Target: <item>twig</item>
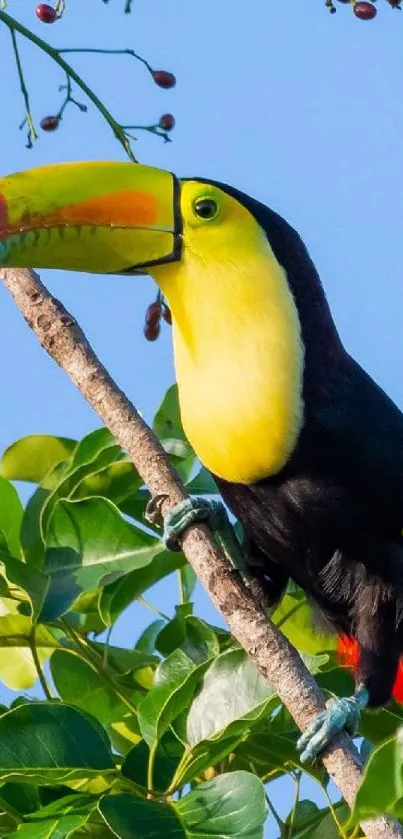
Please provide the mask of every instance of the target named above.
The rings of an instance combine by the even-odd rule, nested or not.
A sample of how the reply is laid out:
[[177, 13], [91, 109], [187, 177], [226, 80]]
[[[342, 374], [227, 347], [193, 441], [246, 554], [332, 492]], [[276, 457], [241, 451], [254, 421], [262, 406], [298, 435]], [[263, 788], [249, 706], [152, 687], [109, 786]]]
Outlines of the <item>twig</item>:
[[28, 125], [27, 148], [32, 148], [33, 141], [37, 140], [37, 135], [33, 121], [31, 112], [28, 89], [26, 85], [19, 53], [15, 31], [11, 28], [10, 32], [16, 63], [18, 76], [21, 90], [25, 105], [25, 118], [20, 127], [21, 129], [26, 124]]
[[[22, 269], [2, 269], [0, 274], [24, 317], [35, 333], [40, 343], [70, 377], [128, 455], [153, 495], [166, 496], [161, 510], [164, 514], [187, 496], [178, 476], [169, 462], [161, 446], [142, 418], [99, 361], [77, 323], [60, 302], [53, 298], [33, 271]], [[272, 624], [221, 554], [207, 528], [196, 523], [186, 531], [181, 541], [184, 553], [235, 637], [251, 657], [261, 673], [274, 688], [302, 731], [325, 706], [324, 695], [306, 668], [300, 656], [278, 629]], [[352, 806], [361, 778], [362, 762], [348, 735], [343, 732], [335, 738], [323, 754], [323, 763], [348, 804]], [[403, 836], [400, 824], [382, 817], [361, 823], [368, 839], [396, 839]]]
[[79, 75], [62, 57], [59, 52], [5, 12], [0, 10], [0, 22], [2, 22], [13, 32], [18, 32], [27, 39], [52, 58], [87, 96], [104, 118], [111, 128], [116, 138], [120, 142], [129, 158], [133, 162], [137, 162], [134, 156], [129, 140], [120, 124], [115, 119], [95, 93], [84, 81]]
[[145, 66], [152, 75], [153, 69], [147, 60], [141, 56], [132, 49], [128, 48], [118, 49], [96, 48], [92, 47], [73, 47], [71, 48], [60, 48], [56, 51], [60, 54], [83, 53], [87, 53], [105, 55], [129, 55], [145, 65]]

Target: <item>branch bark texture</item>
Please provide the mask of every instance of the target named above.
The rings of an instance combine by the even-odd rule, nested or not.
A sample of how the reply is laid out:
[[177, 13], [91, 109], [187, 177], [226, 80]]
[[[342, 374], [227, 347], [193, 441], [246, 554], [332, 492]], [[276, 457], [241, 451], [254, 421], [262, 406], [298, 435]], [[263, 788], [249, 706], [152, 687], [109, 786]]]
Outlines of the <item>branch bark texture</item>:
[[[34, 272], [23, 269], [3, 269], [0, 275], [24, 317], [49, 355], [62, 367], [129, 456], [152, 494], [166, 496], [161, 510], [164, 514], [187, 496], [178, 476], [171, 466], [160, 444], [129, 400], [112, 379], [93, 351], [75, 319], [48, 291]], [[182, 538], [183, 551], [218, 610], [226, 620], [231, 632], [254, 661], [261, 673], [276, 691], [302, 731], [325, 706], [325, 698], [295, 649], [262, 611], [221, 554], [205, 525], [192, 525]], [[348, 804], [352, 806], [361, 778], [362, 762], [349, 736], [342, 732], [323, 753], [323, 763]], [[395, 839], [403, 836], [402, 828], [396, 823], [381, 817], [363, 822], [362, 827], [368, 839]]]

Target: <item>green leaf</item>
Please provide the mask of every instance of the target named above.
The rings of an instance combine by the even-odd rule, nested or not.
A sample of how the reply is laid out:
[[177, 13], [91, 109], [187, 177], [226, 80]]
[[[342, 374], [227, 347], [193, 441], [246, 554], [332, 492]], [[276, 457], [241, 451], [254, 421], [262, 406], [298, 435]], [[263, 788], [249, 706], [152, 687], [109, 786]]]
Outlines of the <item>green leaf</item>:
[[60, 798], [44, 807], [29, 815], [26, 821], [7, 839], [52, 839], [63, 839], [86, 824], [97, 804], [97, 797], [86, 795], [75, 794]]
[[151, 536], [123, 519], [115, 505], [105, 499], [95, 497], [79, 501], [60, 501], [55, 507], [49, 523], [46, 543], [45, 572], [51, 575], [51, 584], [42, 612], [42, 620], [49, 620], [59, 616], [67, 611], [82, 592], [95, 588], [113, 574], [121, 575], [135, 568], [140, 568], [150, 563], [155, 556], [165, 550], [161, 541]]
[[17, 814], [21, 817], [37, 810], [41, 805], [39, 794], [37, 787], [30, 784], [20, 783], [12, 783], [6, 782], [1, 785], [0, 792], [0, 809], [4, 809]]
[[165, 620], [159, 619], [150, 624], [139, 637], [136, 643], [136, 648], [140, 651], [152, 654], [155, 650], [155, 642], [161, 630], [165, 625]]
[[4, 570], [8, 581], [22, 589], [28, 596], [31, 604], [32, 618], [35, 622], [41, 611], [50, 583], [50, 578], [42, 573], [38, 569], [34, 569], [22, 561], [10, 555], [3, 555]]
[[176, 611], [175, 617], [163, 626], [156, 640], [155, 647], [162, 655], [167, 656], [179, 647], [195, 664], [199, 664], [208, 659], [212, 659], [220, 653], [220, 645], [217, 635], [209, 625], [200, 619], [192, 615], [192, 604], [185, 603], [180, 606], [175, 607]]
[[259, 673], [255, 665], [242, 649], [234, 649], [223, 653], [214, 660], [205, 674], [202, 685], [192, 703], [187, 720], [187, 736], [189, 744], [193, 746], [205, 740], [221, 735], [226, 737], [235, 733], [242, 733], [252, 724], [267, 714], [267, 709], [273, 702], [275, 695], [272, 689]]
[[359, 731], [361, 735], [370, 740], [372, 744], [379, 744], [397, 733], [398, 729], [402, 726], [403, 720], [402, 715], [398, 713], [394, 713], [391, 709], [383, 708], [376, 711], [365, 711], [361, 714]]
[[264, 787], [260, 780], [250, 773], [241, 771], [221, 775], [212, 780], [200, 785], [174, 804], [175, 809], [179, 814], [187, 836], [193, 839], [228, 839], [232, 837], [239, 839], [263, 839], [263, 830], [267, 815], [267, 807]]
[[188, 782], [193, 777], [221, 760], [235, 749], [248, 730], [267, 715], [270, 709], [279, 703], [277, 696], [259, 674], [254, 664], [242, 649], [237, 648], [223, 653], [214, 660], [205, 674], [202, 685], [193, 700], [187, 717], [186, 738], [191, 747], [175, 778], [176, 787]]
[[289, 772], [291, 768], [298, 768], [323, 783], [325, 772], [323, 767], [314, 763], [310, 764], [301, 764], [299, 752], [296, 745], [299, 733], [295, 732], [294, 736], [275, 734], [269, 722], [265, 720], [262, 727], [252, 731], [235, 749], [235, 758], [233, 764], [234, 768], [243, 768], [253, 766], [256, 774], [264, 780], [269, 776], [274, 778], [274, 773], [281, 775]]
[[153, 431], [159, 439], [174, 438], [180, 440], [186, 440], [186, 438], [181, 421], [177, 385], [175, 384], [168, 389], [163, 399], [161, 404], [156, 413], [153, 423]]
[[119, 461], [111, 464], [111, 465], [85, 477], [80, 483], [74, 493], [74, 498], [76, 499], [94, 496], [102, 496], [112, 501], [118, 506], [126, 499], [131, 497], [136, 494], [143, 482], [133, 464], [127, 461]]
[[52, 677], [58, 693], [63, 701], [89, 712], [105, 726], [112, 722], [121, 720], [127, 710], [126, 706], [117, 696], [112, 687], [105, 683], [97, 672], [85, 661], [69, 650], [59, 650], [54, 653], [51, 662], [51, 669]]
[[318, 632], [314, 625], [314, 619], [311, 606], [308, 602], [304, 593], [300, 590], [296, 589], [294, 593], [286, 593], [270, 618], [276, 625], [281, 626], [281, 631], [300, 652], [315, 655], [326, 650], [336, 649], [338, 637]]
[[182, 553], [176, 552], [169, 552], [162, 548], [162, 552], [156, 553], [149, 564], [122, 577], [109, 585], [105, 585], [100, 595], [99, 604], [100, 615], [107, 626], [111, 626], [128, 606], [154, 584], [176, 570], [184, 566], [186, 561]]
[[135, 672], [136, 670], [148, 667], [155, 667], [160, 663], [160, 659], [156, 656], [139, 650], [135, 648], [134, 649], [118, 647], [112, 645], [95, 642], [93, 644], [94, 649], [99, 652], [102, 659], [105, 663], [105, 668], [111, 665], [116, 672], [122, 675]]
[[[143, 487], [138, 490], [135, 494], [125, 499], [119, 503], [119, 507], [122, 512], [123, 513], [138, 522], [144, 522], [146, 521], [145, 517], [146, 507], [151, 497], [148, 489]], [[151, 527], [149, 523], [147, 527]]]
[[201, 663], [207, 659], [211, 659], [217, 656], [220, 651], [220, 644], [216, 632], [204, 621], [190, 614], [184, 620], [185, 637], [181, 647], [186, 654], [197, 664]]
[[130, 794], [122, 793], [114, 796], [105, 795], [100, 800], [98, 808], [106, 823], [119, 839], [150, 839], [154, 836], [162, 836], [166, 839], [186, 839], [186, 834], [179, 818], [170, 804], [153, 800], [146, 800], [138, 798]]
[[44, 784], [52, 784], [80, 778], [88, 778], [94, 775], [114, 770], [114, 762], [105, 734], [101, 734], [101, 730], [98, 723], [71, 706], [50, 702], [32, 702], [19, 706], [0, 717], [0, 778], [17, 781], [25, 781], [29, 778], [33, 783]]
[[3, 455], [1, 463], [1, 475], [11, 480], [19, 480], [40, 483], [48, 472], [60, 461], [66, 460], [75, 449], [77, 442], [71, 439], [46, 435], [31, 435], [20, 439], [7, 448]]
[[156, 642], [156, 648], [163, 656], [167, 656], [176, 649], [181, 646], [184, 641], [186, 636], [185, 623], [186, 616], [192, 614], [192, 605], [188, 603], [183, 604], [175, 607], [175, 617], [165, 624], [159, 635]]
[[33, 569], [43, 570], [43, 564], [45, 548], [40, 526], [41, 512], [51, 491], [39, 487], [29, 500], [26, 506], [23, 517], [21, 529], [21, 540], [25, 561]]
[[203, 466], [195, 476], [186, 486], [187, 490], [190, 494], [203, 495], [218, 495], [219, 493], [217, 486], [212, 477], [210, 471], [209, 473]]
[[138, 714], [140, 728], [143, 736], [150, 747], [154, 747], [172, 721], [189, 705], [197, 684], [200, 680], [208, 664], [207, 662], [196, 667], [189, 657], [180, 650], [175, 650], [157, 669], [154, 684], [140, 704]]
[[[0, 616], [0, 679], [9, 688], [15, 690], [25, 690], [32, 687], [36, 683], [38, 676], [31, 649], [31, 641], [32, 623], [29, 617], [19, 615]], [[39, 627], [35, 634], [36, 646], [39, 660], [42, 665], [59, 645], [58, 639], [45, 627]]]
[[180, 577], [181, 588], [185, 602], [189, 602], [191, 598], [197, 583], [197, 576], [195, 572], [192, 567], [188, 563], [179, 571]]
[[[168, 788], [184, 752], [184, 747], [172, 731], [168, 729], [162, 737], [154, 754], [153, 771], [153, 786], [155, 790], [163, 791]], [[138, 744], [131, 749], [123, 762], [121, 771], [123, 776], [146, 788], [148, 784], [148, 766], [150, 758], [150, 749], [145, 741], [141, 740]]]
[[[296, 817], [292, 834], [292, 839], [340, 839], [340, 832], [333, 815], [335, 813], [340, 824], [342, 824], [348, 819], [349, 809], [343, 802], [339, 802], [333, 805], [333, 814], [329, 807], [320, 810], [311, 801], [299, 801], [297, 808]], [[286, 834], [288, 837], [288, 828]]]
[[16, 490], [10, 482], [0, 477], [0, 529], [3, 533], [6, 541], [9, 552], [19, 558], [21, 551], [20, 532], [23, 515], [23, 508], [20, 499]]
[[52, 482], [52, 491], [46, 500], [41, 512], [41, 531], [45, 540], [50, 517], [59, 500], [72, 498], [78, 490], [82, 482], [90, 476], [98, 473], [108, 467], [113, 463], [125, 457], [121, 449], [117, 444], [108, 429], [102, 428], [88, 434], [77, 446], [70, 460], [65, 465], [60, 474], [60, 479], [56, 483]]
[[200, 785], [177, 802], [169, 804], [153, 800], [147, 801], [128, 794], [102, 796], [98, 808], [110, 828], [121, 839], [146, 839], [153, 835], [164, 836], [170, 839], [229, 839], [233, 837], [239, 839], [263, 839], [263, 827], [267, 814], [264, 788], [260, 781], [248, 772], [234, 772]]
[[373, 751], [365, 768], [363, 778], [356, 797], [351, 819], [353, 823], [385, 813], [398, 818], [403, 818], [403, 728], [400, 728], [396, 736], [383, 743]]

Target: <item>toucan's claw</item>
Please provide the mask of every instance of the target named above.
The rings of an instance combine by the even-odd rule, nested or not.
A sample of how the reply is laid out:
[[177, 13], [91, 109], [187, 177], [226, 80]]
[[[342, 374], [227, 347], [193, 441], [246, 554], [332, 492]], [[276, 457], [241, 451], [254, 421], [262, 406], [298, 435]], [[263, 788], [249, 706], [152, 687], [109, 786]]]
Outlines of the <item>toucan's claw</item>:
[[338, 698], [331, 700], [326, 710], [319, 714], [299, 739], [296, 746], [301, 752], [300, 757], [302, 764], [312, 760], [326, 747], [336, 734], [345, 729], [353, 736], [357, 733], [361, 710], [366, 707], [368, 700], [368, 693], [365, 687], [361, 686], [357, 690], [354, 696], [346, 698]]
[[165, 516], [164, 525], [163, 541], [168, 549], [175, 551], [182, 550], [178, 540], [189, 526], [197, 522], [208, 522], [211, 528], [215, 532], [220, 531], [228, 525], [230, 526], [224, 506], [222, 503], [213, 499], [207, 499], [199, 497], [191, 497], [178, 504]]
[[217, 542], [232, 565], [241, 575], [244, 582], [248, 583], [247, 565], [244, 553], [228, 517], [225, 507], [221, 501], [197, 497], [193, 497], [185, 500], [177, 505], [165, 516], [163, 540], [169, 550], [181, 550], [179, 542], [180, 537], [188, 527], [196, 522], [207, 522]]
[[181, 547], [179, 543], [179, 538], [189, 526], [197, 522], [207, 521], [212, 512], [208, 503], [205, 499], [199, 498], [188, 498], [176, 505], [164, 518], [164, 525], [163, 540], [167, 548], [172, 551], [180, 551]]

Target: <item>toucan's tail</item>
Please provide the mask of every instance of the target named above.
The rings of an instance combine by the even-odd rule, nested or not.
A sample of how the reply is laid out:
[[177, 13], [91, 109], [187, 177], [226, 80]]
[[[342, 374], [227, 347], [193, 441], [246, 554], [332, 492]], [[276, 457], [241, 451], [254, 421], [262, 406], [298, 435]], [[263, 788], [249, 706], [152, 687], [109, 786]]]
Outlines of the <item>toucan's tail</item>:
[[[355, 672], [357, 671], [359, 659], [359, 646], [357, 640], [345, 635], [339, 637], [337, 649], [337, 657], [340, 664], [349, 667]], [[398, 702], [403, 704], [403, 657], [399, 663], [393, 688], [392, 693], [393, 698]]]

